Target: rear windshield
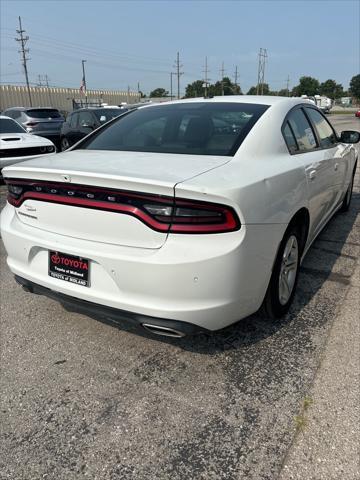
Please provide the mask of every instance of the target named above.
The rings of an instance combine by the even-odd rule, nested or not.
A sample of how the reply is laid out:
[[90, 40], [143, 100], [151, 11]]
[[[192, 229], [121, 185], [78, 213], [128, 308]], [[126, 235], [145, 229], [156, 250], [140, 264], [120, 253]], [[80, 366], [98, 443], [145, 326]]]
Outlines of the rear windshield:
[[51, 118], [62, 118], [61, 115], [58, 110], [54, 109], [33, 109], [31, 110], [27, 110], [26, 113], [29, 117], [34, 118], [46, 119]]
[[239, 146], [253, 126], [268, 107], [266, 105], [231, 103], [190, 102], [141, 108], [135, 111], [127, 113], [81, 143], [78, 148], [94, 150], [131, 151], [205, 155], [221, 155], [230, 156], [235, 154]]
[[15, 121], [11, 119], [0, 119], [0, 133], [26, 133], [22, 126], [21, 126]]
[[104, 123], [126, 112], [127, 110], [119, 108], [117, 109], [106, 108], [106, 109], [97, 110], [93, 110], [98, 120], [102, 123]]

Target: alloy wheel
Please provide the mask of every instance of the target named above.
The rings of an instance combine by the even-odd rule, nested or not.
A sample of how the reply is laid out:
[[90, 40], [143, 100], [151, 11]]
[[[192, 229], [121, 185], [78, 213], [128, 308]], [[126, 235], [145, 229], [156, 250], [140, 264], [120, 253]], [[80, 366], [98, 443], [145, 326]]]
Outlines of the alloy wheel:
[[289, 300], [292, 294], [296, 280], [298, 267], [299, 248], [298, 241], [295, 235], [291, 235], [287, 241], [283, 252], [281, 266], [279, 276], [279, 301], [281, 305], [285, 305]]

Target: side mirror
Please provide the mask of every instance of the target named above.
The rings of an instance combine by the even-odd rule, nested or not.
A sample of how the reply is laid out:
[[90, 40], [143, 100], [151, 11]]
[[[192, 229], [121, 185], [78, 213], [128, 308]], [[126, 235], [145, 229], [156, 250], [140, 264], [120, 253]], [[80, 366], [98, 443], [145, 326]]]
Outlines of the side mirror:
[[356, 131], [347, 130], [343, 131], [342, 131], [340, 135], [340, 141], [344, 143], [353, 144], [358, 143], [360, 140], [360, 132]]

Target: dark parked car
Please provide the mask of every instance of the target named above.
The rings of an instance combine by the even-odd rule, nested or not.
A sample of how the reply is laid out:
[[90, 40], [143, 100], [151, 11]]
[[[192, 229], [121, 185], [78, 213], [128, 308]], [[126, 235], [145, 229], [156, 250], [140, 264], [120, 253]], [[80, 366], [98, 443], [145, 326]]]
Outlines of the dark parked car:
[[61, 127], [64, 121], [64, 118], [57, 109], [45, 107], [30, 108], [20, 107], [13, 107], [5, 110], [3, 114], [15, 120], [23, 126], [29, 134], [30, 133], [35, 134], [49, 139], [57, 146], [59, 146], [60, 140], [60, 135]]
[[89, 108], [79, 109], [69, 114], [61, 129], [61, 150], [66, 150], [91, 132], [100, 126], [114, 118], [129, 110], [126, 108], [118, 108], [114, 107], [112, 108], [106, 107], [102, 108]]

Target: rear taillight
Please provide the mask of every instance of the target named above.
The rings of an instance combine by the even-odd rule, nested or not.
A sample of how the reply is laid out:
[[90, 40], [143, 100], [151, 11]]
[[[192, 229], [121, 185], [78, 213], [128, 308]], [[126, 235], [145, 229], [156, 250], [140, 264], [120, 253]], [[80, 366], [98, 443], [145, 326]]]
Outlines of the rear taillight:
[[156, 195], [79, 185], [65, 184], [26, 180], [16, 180], [6, 179], [8, 190], [8, 202], [17, 208], [27, 199], [107, 211], [130, 215], [135, 217], [154, 230], [162, 232], [185, 233], [220, 233], [238, 230], [241, 225], [237, 215], [232, 207], [220, 204]]
[[31, 127], [29, 128], [34, 127], [37, 125], [38, 125], [39, 122], [33, 122], [29, 121], [31, 122], [26, 122], [25, 125], [27, 127]]

